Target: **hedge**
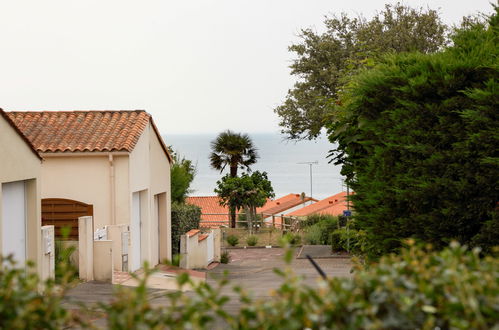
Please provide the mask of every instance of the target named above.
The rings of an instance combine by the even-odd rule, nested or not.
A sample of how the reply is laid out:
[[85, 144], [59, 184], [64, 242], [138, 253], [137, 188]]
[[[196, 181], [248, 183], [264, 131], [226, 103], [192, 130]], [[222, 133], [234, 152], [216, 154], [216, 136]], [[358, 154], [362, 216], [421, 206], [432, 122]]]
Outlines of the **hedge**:
[[199, 227], [201, 213], [201, 209], [196, 206], [188, 204], [172, 203], [171, 217], [172, 253], [174, 255], [180, 253], [180, 236], [192, 229], [198, 229]]

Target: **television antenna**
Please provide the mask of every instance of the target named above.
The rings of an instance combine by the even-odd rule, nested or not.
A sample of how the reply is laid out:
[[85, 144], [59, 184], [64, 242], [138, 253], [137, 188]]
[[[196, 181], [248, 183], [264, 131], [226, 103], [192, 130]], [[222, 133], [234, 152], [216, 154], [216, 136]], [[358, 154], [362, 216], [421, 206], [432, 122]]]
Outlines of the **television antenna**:
[[312, 198], [313, 189], [312, 174], [312, 165], [317, 165], [318, 163], [318, 161], [315, 161], [311, 162], [301, 162], [296, 164], [304, 164], [309, 165], [310, 177], [310, 197]]

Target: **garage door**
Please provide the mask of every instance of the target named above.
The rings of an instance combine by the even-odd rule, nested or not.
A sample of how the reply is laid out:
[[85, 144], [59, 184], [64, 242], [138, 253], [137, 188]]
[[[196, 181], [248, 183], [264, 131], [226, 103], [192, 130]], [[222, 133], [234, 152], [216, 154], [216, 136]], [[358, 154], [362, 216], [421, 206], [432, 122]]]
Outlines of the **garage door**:
[[25, 181], [16, 181], [18, 182], [4, 183], [2, 185], [2, 247], [3, 255], [13, 254], [15, 260], [22, 264], [26, 263], [26, 209], [25, 186]]
[[132, 209], [131, 226], [130, 230], [131, 234], [131, 271], [137, 271], [141, 266], [142, 259], [141, 238], [142, 234], [141, 231], [142, 227], [141, 218], [141, 199], [140, 192], [134, 192], [132, 196]]

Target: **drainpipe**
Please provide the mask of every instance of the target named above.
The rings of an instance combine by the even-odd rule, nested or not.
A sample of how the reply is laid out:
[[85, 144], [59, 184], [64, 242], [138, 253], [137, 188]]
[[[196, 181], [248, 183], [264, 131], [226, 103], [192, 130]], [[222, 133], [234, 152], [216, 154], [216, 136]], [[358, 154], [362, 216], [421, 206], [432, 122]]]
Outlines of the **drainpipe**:
[[116, 196], [115, 185], [115, 176], [114, 161], [113, 154], [109, 153], [110, 176], [110, 191], [111, 211], [111, 223], [112, 225], [116, 225], [116, 210], [115, 212], [116, 207], [115, 194]]

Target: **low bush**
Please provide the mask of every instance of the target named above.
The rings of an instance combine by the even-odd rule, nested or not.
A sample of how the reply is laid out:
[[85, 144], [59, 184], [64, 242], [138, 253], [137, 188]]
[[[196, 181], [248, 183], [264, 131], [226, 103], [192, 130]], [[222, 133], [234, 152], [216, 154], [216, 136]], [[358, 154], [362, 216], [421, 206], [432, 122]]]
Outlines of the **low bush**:
[[229, 263], [230, 259], [230, 255], [228, 251], [223, 251], [225, 252], [222, 252], [221, 256], [220, 261], [222, 264], [226, 264]]
[[228, 235], [226, 239], [227, 243], [231, 246], [236, 246], [239, 242], [239, 240], [237, 236], [233, 235]]
[[323, 235], [323, 231], [321, 227], [317, 225], [312, 225], [304, 230], [304, 237], [305, 243], [306, 243], [310, 245], [319, 245], [324, 244], [322, 239]]
[[248, 246], [255, 246], [258, 242], [258, 237], [254, 235], [253, 235], [246, 237], [246, 242]]
[[347, 251], [353, 254], [358, 255], [365, 255], [367, 251], [367, 236], [366, 231], [343, 227], [336, 230], [331, 233], [330, 238], [332, 249], [335, 252]]
[[[248, 291], [235, 287], [236, 301], [242, 302], [239, 312], [229, 314], [226, 310], [232, 299], [221, 291], [229, 284], [224, 278], [214, 286], [204, 283], [195, 285], [185, 273], [177, 278], [179, 285], [191, 285], [194, 289], [193, 294], [185, 295], [178, 291], [166, 293], [168, 303], [157, 307], [149, 301], [144, 279], [138, 288], [132, 289], [120, 288], [111, 303], [102, 305], [110, 328], [143, 328], [174, 329], [193, 328], [197, 329], [212, 328], [243, 329], [375, 329], [496, 329], [499, 325], [499, 259], [488, 256], [481, 260], [478, 249], [472, 252], [457, 244], [453, 245], [439, 252], [412, 246], [401, 251], [400, 255], [392, 255], [381, 258], [379, 262], [368, 267], [356, 266], [352, 278], [342, 278], [334, 277], [319, 283], [320, 289], [306, 285], [288, 268], [274, 270], [285, 281], [272, 295], [263, 299], [255, 299]], [[286, 261], [292, 261], [292, 250], [286, 252]]]
[[199, 228], [199, 224], [200, 220], [201, 212], [200, 208], [194, 205], [177, 203], [172, 203], [171, 214], [171, 230], [172, 250], [172, 254], [180, 254], [180, 236], [184, 234], [190, 230]]
[[[33, 263], [29, 262], [27, 268], [17, 266], [12, 256], [4, 257], [0, 256], [0, 329], [58, 329], [67, 328], [75, 324], [76, 319], [63, 305], [64, 294], [74, 278], [73, 267], [63, 261], [56, 266], [56, 273], [59, 274], [57, 285], [54, 280], [41, 281], [35, 271]], [[81, 321], [79, 325], [84, 325]]]
[[[408, 247], [401, 250], [399, 255], [389, 255], [381, 258], [378, 263], [366, 266], [356, 265], [351, 278], [332, 277], [326, 280], [319, 280], [318, 286], [308, 286], [302, 282], [302, 277], [294, 275], [289, 266], [275, 269], [276, 274], [282, 277], [284, 283], [270, 295], [257, 300], [248, 292], [238, 287], [234, 287], [235, 295], [225, 294], [229, 281], [224, 277], [213, 284], [192, 281], [187, 273], [179, 274], [176, 279], [180, 289], [189, 285], [193, 292], [187, 295], [180, 290], [153, 293], [147, 289], [147, 281], [154, 271], [144, 264], [144, 277], [137, 278], [138, 284], [136, 288], [117, 286], [110, 301], [100, 303], [96, 309], [80, 310], [78, 320], [65, 309], [62, 299], [66, 284], [56, 288], [53, 281], [46, 282], [44, 294], [38, 293], [40, 282], [34, 273], [12, 267], [12, 260], [0, 258], [0, 329], [54, 329], [74, 327], [81, 328], [89, 327], [82, 318], [97, 314], [104, 318], [109, 329], [206, 329], [216, 328], [239, 329], [490, 329], [498, 329], [499, 322], [499, 258], [491, 255], [481, 258], [479, 248], [472, 251], [454, 242], [442, 251], [433, 251], [430, 247], [420, 248], [407, 241]], [[227, 313], [227, 307], [232, 303], [231, 299], [241, 303], [237, 313]], [[156, 298], [163, 296], [167, 302], [161, 305], [151, 303], [151, 294]], [[293, 251], [288, 249], [285, 254], [285, 261], [289, 264], [293, 258]]]
[[285, 246], [289, 244], [289, 245], [293, 246], [300, 245], [302, 240], [301, 235], [293, 233], [289, 233], [289, 232], [285, 234], [284, 234], [281, 239], [281, 246]]
[[330, 238], [331, 233], [338, 228], [338, 218], [333, 216], [327, 215], [314, 215], [307, 218], [305, 224], [309, 224], [304, 227], [305, 240], [308, 244], [315, 245], [327, 245], [331, 244]]
[[318, 223], [329, 223], [337, 225], [338, 221], [338, 217], [327, 214], [315, 214], [308, 216], [306, 219], [301, 221], [301, 228], [309, 227]]

